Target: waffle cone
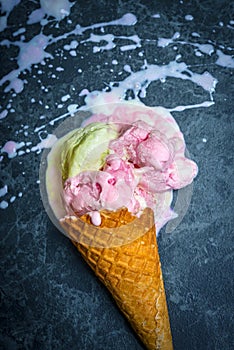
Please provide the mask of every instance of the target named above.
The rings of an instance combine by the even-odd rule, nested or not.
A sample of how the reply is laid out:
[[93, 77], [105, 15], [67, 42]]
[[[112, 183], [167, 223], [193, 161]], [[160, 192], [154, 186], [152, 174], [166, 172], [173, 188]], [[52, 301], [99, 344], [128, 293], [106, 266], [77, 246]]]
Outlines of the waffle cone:
[[[98, 228], [91, 224], [89, 215], [85, 215], [79, 219], [76, 217], [66, 217], [60, 221], [63, 228], [88, 264], [92, 268], [96, 275], [110, 291], [117, 304], [128, 320], [148, 350], [149, 349], [173, 350], [173, 348], [165, 293], [160, 262], [158, 252], [153, 212], [147, 207], [139, 219], [134, 217], [124, 208], [115, 212], [101, 211], [102, 223]], [[108, 234], [108, 246], [104, 240]]]

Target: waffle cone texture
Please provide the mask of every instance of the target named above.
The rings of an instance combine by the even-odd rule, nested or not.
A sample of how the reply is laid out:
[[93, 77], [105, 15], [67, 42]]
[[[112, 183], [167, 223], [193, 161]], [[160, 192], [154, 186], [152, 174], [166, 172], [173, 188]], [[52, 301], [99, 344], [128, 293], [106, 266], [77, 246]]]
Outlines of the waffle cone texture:
[[172, 350], [173, 348], [165, 293], [158, 251], [154, 221], [153, 210], [146, 208], [140, 218], [136, 218], [129, 213], [127, 209], [124, 208], [115, 212], [101, 211], [102, 223], [98, 228], [91, 224], [89, 215], [85, 215], [80, 218], [68, 216], [60, 220], [62, 227], [96, 275], [109, 290], [120, 309], [126, 317], [137, 334], [148, 350]]

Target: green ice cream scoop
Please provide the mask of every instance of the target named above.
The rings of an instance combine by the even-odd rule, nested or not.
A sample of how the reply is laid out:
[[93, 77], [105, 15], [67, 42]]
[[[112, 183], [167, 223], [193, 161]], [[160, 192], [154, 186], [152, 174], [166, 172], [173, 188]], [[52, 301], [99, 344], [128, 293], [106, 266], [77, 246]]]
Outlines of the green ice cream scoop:
[[76, 175], [82, 171], [99, 170], [104, 164], [106, 156], [109, 152], [108, 146], [110, 141], [118, 137], [118, 133], [112, 125], [102, 123], [98, 122], [99, 123], [92, 123], [83, 128], [76, 129], [71, 135], [64, 143], [63, 148], [62, 146], [61, 160], [62, 178], [65, 182], [67, 178], [72, 177]]

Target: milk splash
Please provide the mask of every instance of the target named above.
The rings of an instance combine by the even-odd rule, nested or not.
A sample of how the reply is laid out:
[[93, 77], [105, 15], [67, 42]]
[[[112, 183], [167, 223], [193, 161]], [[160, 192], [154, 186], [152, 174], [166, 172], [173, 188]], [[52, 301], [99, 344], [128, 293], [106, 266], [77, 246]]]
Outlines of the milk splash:
[[[44, 104], [45, 112], [21, 125], [17, 131], [1, 141], [0, 162], [9, 161], [13, 158], [19, 159], [20, 165], [29, 157], [33, 157], [41, 152], [45, 147], [51, 147], [55, 140], [51, 133], [51, 128], [71, 115], [88, 105], [103, 102], [110, 103], [130, 98], [137, 101], [147, 99], [147, 93], [153, 82], [160, 82], [162, 91], [167, 80], [172, 79], [176, 80], [178, 84], [189, 82], [195, 87], [199, 87], [203, 93], [203, 101], [194, 99], [189, 105], [182, 103], [176, 106], [168, 101], [168, 110], [172, 112], [179, 112], [194, 108], [208, 108], [214, 104], [216, 87], [218, 86], [218, 75], [210, 70], [209, 59], [219, 69], [230, 69], [234, 67], [234, 61], [231, 54], [232, 47], [204, 38], [199, 32], [199, 28], [191, 30], [191, 40], [182, 40], [182, 34], [177, 31], [171, 36], [150, 38], [142, 37], [137, 30], [138, 19], [134, 13], [125, 13], [115, 19], [94, 23], [83, 27], [80, 23], [74, 23], [74, 14], [79, 10], [79, 6], [74, 2], [66, 0], [42, 0], [35, 5], [28, 17], [27, 22], [12, 29], [8, 23], [9, 14], [17, 16], [17, 12], [21, 5], [21, 0], [3, 0], [1, 4], [2, 15], [0, 23], [2, 34], [1, 48], [8, 50], [12, 47], [18, 49], [17, 57], [9, 57], [9, 63], [13, 61], [16, 66], [0, 78], [0, 87], [3, 91], [0, 115], [0, 123], [11, 123], [11, 115], [17, 113], [16, 97], [30, 89], [30, 79], [33, 69], [37, 68], [37, 83], [35, 92], [41, 89], [46, 96], [49, 87], [41, 84], [40, 75], [47, 76], [49, 85], [51, 79], [56, 79], [61, 76], [66, 69], [65, 64], [68, 53], [71, 64], [71, 75], [77, 77], [74, 87], [61, 93], [54, 105]], [[87, 45], [91, 46], [90, 59], [96, 62], [98, 69], [104, 70], [109, 66], [109, 75], [104, 83], [101, 80], [97, 89], [90, 89], [90, 82], [82, 79], [84, 68], [78, 65], [73, 67], [72, 62], [78, 59], [80, 64], [83, 59], [79, 51]], [[1, 208], [6, 208], [18, 198], [22, 197], [24, 189], [17, 194], [7, 181], [1, 188], [8, 189], [1, 192]], [[192, 64], [186, 61], [178, 51], [181, 46], [191, 48], [198, 63]], [[37, 103], [42, 107], [44, 103], [35, 96], [26, 103], [36, 108]], [[171, 59], [168, 63], [160, 61], [166, 49], [171, 51]], [[40, 29], [33, 37], [27, 38], [33, 24], [39, 25]], [[164, 16], [159, 13], [152, 13], [150, 19], [158, 23]], [[154, 45], [154, 57], [147, 57], [147, 45]], [[180, 20], [188, 25], [195, 19], [189, 14]], [[62, 32], [59, 25], [63, 22], [69, 24], [70, 29]], [[137, 56], [137, 61], [142, 63], [137, 68], [131, 60], [131, 56]], [[49, 109], [53, 112], [53, 118], [45, 123], [46, 116]], [[227, 25], [219, 24], [220, 28], [233, 29], [233, 22]], [[108, 50], [112, 58], [110, 63], [103, 59]], [[10, 39], [4, 35], [6, 29], [13, 31]], [[47, 34], [49, 25], [55, 28], [54, 34]], [[52, 45], [58, 46], [61, 53], [58, 60], [58, 55]], [[53, 69], [54, 73], [49, 75], [48, 71]], [[31, 176], [23, 171], [24, 176]], [[208, 63], [204, 65], [204, 57]]]
[[1, 3], [1, 12], [5, 14], [4, 15], [0, 17], [0, 32], [6, 29], [7, 27], [7, 23], [8, 17], [16, 5], [17, 6], [20, 2], [22, 0], [2, 0]]

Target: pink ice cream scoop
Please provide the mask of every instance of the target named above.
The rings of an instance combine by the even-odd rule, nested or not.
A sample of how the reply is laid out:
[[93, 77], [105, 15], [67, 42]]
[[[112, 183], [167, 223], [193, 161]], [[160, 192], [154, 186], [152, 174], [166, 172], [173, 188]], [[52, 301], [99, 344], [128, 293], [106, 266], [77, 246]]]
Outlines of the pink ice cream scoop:
[[158, 131], [152, 131], [146, 136], [148, 137], [139, 144], [136, 150], [136, 161], [139, 166], [152, 166], [155, 170], [160, 171], [164, 171], [168, 166], [171, 162], [174, 156], [174, 149], [173, 145], [170, 140], [166, 140], [166, 137]]
[[86, 171], [82, 172], [76, 176], [67, 179], [64, 185], [64, 199], [67, 211], [70, 214], [74, 214], [80, 216], [89, 212], [98, 211], [104, 208], [108, 210], [115, 210], [122, 207], [128, 207], [132, 210], [137, 206], [137, 202], [133, 195], [134, 189], [134, 180], [130, 167], [124, 169], [120, 161], [119, 164], [119, 168], [116, 168], [117, 161], [115, 159], [115, 164], [107, 165], [108, 171]]
[[168, 140], [163, 134], [158, 131], [156, 131], [146, 123], [141, 121], [135, 123], [128, 129], [116, 140], [110, 141], [110, 149], [112, 150], [121, 157], [125, 157], [129, 161], [135, 164], [136, 167], [153, 166], [157, 170], [163, 171], [172, 160], [174, 155], [174, 150], [173, 143]]
[[119, 138], [110, 142], [109, 146], [112, 151], [120, 157], [122, 157], [127, 160], [131, 162], [136, 163], [136, 155], [137, 157], [136, 151], [138, 146], [141, 142], [147, 138], [149, 133], [152, 129], [149, 125], [142, 121], [138, 121], [140, 122], [137, 122], [132, 125], [128, 125], [128, 127], [126, 131], [121, 134]]
[[154, 193], [168, 190], [169, 189], [178, 189], [183, 187], [187, 184], [191, 183], [197, 171], [197, 167], [195, 163], [184, 157], [184, 148], [179, 138], [171, 138], [169, 139], [159, 131], [155, 130], [146, 123], [141, 121], [135, 123], [128, 129], [117, 139], [110, 142], [110, 149], [120, 157], [124, 157], [129, 162], [134, 164], [139, 180], [139, 186], [146, 190]]

